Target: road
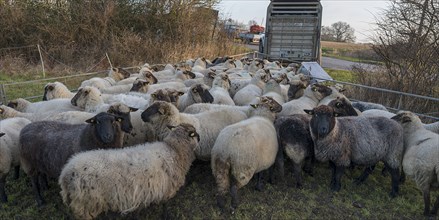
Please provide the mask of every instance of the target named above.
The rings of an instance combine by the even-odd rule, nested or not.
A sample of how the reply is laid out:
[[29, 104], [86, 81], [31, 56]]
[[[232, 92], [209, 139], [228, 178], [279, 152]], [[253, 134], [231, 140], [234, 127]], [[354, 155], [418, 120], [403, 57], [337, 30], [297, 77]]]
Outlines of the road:
[[[321, 65], [324, 69], [325, 68], [340, 70], [352, 70], [352, 66], [355, 65], [361, 65], [363, 68], [371, 70], [376, 68], [376, 66], [374, 65], [361, 63], [348, 61], [334, 58], [326, 57], [322, 57]], [[245, 46], [254, 51], [258, 51], [259, 47], [257, 44], [248, 44]]]

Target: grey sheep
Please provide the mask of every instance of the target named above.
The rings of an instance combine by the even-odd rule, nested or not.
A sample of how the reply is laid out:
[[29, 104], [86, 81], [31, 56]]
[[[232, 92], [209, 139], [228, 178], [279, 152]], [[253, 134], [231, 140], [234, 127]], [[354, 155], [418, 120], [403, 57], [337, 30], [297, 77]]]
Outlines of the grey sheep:
[[71, 158], [62, 171], [59, 180], [63, 202], [71, 208], [76, 218], [81, 219], [91, 219], [96, 217], [101, 213], [109, 211], [119, 212], [123, 214], [133, 211], [141, 207], [146, 207], [153, 203], [158, 203], [168, 200], [174, 196], [185, 181], [185, 177], [195, 157], [194, 152], [199, 136], [192, 125], [182, 124], [174, 128], [162, 142], [148, 143], [121, 149], [97, 150], [80, 153]]
[[[340, 181], [346, 167], [348, 167], [352, 164], [358, 165], [373, 166], [379, 161], [383, 161], [391, 174], [392, 188], [390, 196], [394, 197], [398, 194], [399, 186], [400, 169], [402, 160], [403, 150], [403, 131], [401, 126], [393, 120], [382, 117], [346, 117], [336, 118], [333, 108], [325, 105], [321, 105], [311, 110], [305, 110], [307, 113], [312, 115], [310, 126], [311, 136], [313, 140], [315, 149], [315, 156], [318, 161], [324, 162], [329, 161], [332, 168], [331, 190], [338, 191], [342, 188]], [[357, 180], [358, 183], [364, 182], [370, 172], [365, 171]]]
[[39, 176], [51, 178], [58, 178], [64, 165], [73, 154], [83, 151], [101, 148], [118, 148], [122, 147], [124, 134], [121, 128], [121, 123], [123, 119], [108, 113], [99, 113], [99, 114], [87, 120], [88, 124], [70, 124], [52, 121], [44, 121], [31, 123], [22, 129], [19, 137], [20, 145], [20, 159], [21, 165], [25, 173], [30, 176], [37, 203], [40, 207], [44, 202], [40, 192], [40, 186], [38, 180]]

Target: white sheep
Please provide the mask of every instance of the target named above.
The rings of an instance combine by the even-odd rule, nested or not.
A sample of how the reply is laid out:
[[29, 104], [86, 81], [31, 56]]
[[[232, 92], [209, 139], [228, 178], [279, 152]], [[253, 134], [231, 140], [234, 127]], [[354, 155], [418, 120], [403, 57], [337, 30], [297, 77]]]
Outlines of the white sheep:
[[218, 206], [223, 210], [225, 206], [225, 195], [230, 190], [232, 198], [232, 208], [236, 209], [238, 205], [237, 191], [248, 183], [255, 173], [259, 173], [257, 189], [262, 190], [262, 172], [272, 166], [275, 160], [278, 149], [278, 145], [276, 133], [273, 123], [275, 117], [275, 113], [280, 112], [282, 108], [280, 104], [275, 107], [269, 107], [263, 103], [251, 105], [254, 109], [250, 118], [224, 128], [220, 133], [212, 149], [212, 158], [211, 162], [212, 172], [216, 181], [218, 190], [217, 199]]
[[18, 111], [28, 113], [51, 113], [69, 111], [76, 111], [81, 110], [71, 104], [70, 99], [55, 99], [47, 101], [43, 101], [31, 103], [31, 102], [22, 98], [18, 98], [9, 102], [7, 106], [8, 106], [17, 110]]
[[200, 135], [200, 142], [195, 152], [198, 159], [203, 160], [210, 160], [211, 150], [218, 135], [222, 129], [228, 125], [238, 122], [247, 118], [247, 115], [237, 110], [226, 110], [210, 111], [197, 114], [192, 114], [180, 113], [176, 107], [169, 103], [160, 101], [154, 103], [144, 111], [141, 115], [142, 120], [152, 124], [156, 133], [158, 140], [162, 140], [169, 132], [165, 125], [176, 125], [182, 123], [187, 123], [191, 124], [196, 128]]
[[52, 83], [47, 83], [44, 88], [44, 89], [43, 101], [52, 100], [52, 99], [65, 98], [70, 99], [76, 94], [72, 92], [62, 83], [60, 82], [54, 82]]
[[18, 178], [20, 162], [19, 140], [19, 136], [20, 132], [26, 125], [32, 123], [28, 119], [22, 118], [9, 118], [11, 119], [0, 120], [0, 133], [3, 133], [4, 137], [0, 137], [0, 202], [7, 202], [7, 196], [5, 190], [6, 177], [12, 167], [16, 168], [15, 169], [15, 178]]
[[227, 74], [223, 72], [216, 75], [211, 88], [209, 91], [213, 97], [213, 104], [236, 105], [235, 104], [233, 100], [230, 96], [229, 91], [231, 83]]
[[283, 75], [283, 77], [275, 78], [277, 79], [271, 78], [273, 79], [268, 80], [264, 87], [263, 92], [263, 96], [269, 96], [274, 98], [278, 103], [282, 105], [284, 102], [285, 104], [285, 99], [283, 95], [282, 94], [282, 89], [280, 85], [280, 82], [284, 80], [286, 77], [286, 75]]
[[94, 77], [90, 79], [86, 80], [81, 83], [80, 87], [91, 86], [93, 86], [99, 89], [101, 89], [105, 87], [109, 87], [114, 85], [119, 81], [129, 77], [130, 76], [129, 72], [121, 68], [112, 68], [109, 72], [108, 77], [102, 78], [98, 77]]
[[430, 213], [430, 190], [436, 188], [437, 190], [437, 183], [439, 183], [439, 135], [429, 131], [424, 128], [423, 125], [418, 116], [417, 116], [411, 112], [403, 111], [391, 118], [397, 121], [402, 125], [404, 133], [404, 145], [405, 151], [403, 159], [403, 169], [406, 175], [414, 179], [417, 186], [422, 192], [424, 199], [424, 215], [428, 216], [431, 215], [436, 215], [439, 207], [439, 196], [438, 196]]
[[332, 90], [326, 86], [317, 84], [314, 84], [309, 86], [305, 89], [304, 94], [301, 98], [293, 100], [287, 102], [282, 105], [282, 111], [278, 114], [282, 116], [294, 114], [304, 114], [304, 109], [311, 109], [317, 106], [320, 100], [321, 100], [325, 97], [331, 94]]
[[179, 110], [182, 111], [189, 106], [196, 103], [212, 103], [214, 100], [213, 96], [211, 95], [209, 91], [209, 87], [203, 84], [195, 84], [190, 87], [186, 93], [179, 98], [178, 107]]
[[267, 82], [270, 77], [269, 73], [267, 73], [263, 70], [259, 70], [261, 71], [256, 72], [254, 76], [252, 77], [251, 81], [248, 85], [241, 89], [234, 95], [233, 100], [234, 101], [236, 105], [246, 105], [250, 104], [254, 101], [255, 97], [261, 96], [264, 87], [266, 82]]
[[71, 158], [62, 171], [59, 180], [63, 202], [71, 208], [76, 218], [81, 219], [89, 219], [96, 218], [100, 213], [112, 211], [124, 214], [131, 212], [141, 207], [146, 207], [153, 203], [157, 203], [169, 200], [176, 194], [180, 187], [184, 185], [186, 175], [195, 157], [194, 152], [199, 136], [192, 125], [181, 124], [173, 129], [163, 141], [139, 145], [122, 149], [104, 150], [97, 150], [80, 153]]

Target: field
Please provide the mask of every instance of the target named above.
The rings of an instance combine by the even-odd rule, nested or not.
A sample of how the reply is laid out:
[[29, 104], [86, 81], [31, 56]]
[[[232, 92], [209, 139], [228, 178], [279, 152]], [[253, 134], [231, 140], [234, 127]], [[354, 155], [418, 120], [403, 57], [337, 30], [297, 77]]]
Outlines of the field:
[[358, 62], [372, 64], [378, 64], [380, 63], [374, 52], [372, 50], [370, 44], [345, 43], [325, 41], [321, 41], [322, 51], [322, 56], [335, 58], [354, 62]]
[[[256, 183], [254, 179], [246, 186], [238, 191], [240, 198], [240, 205], [233, 215], [230, 211], [222, 214], [216, 206], [215, 191], [216, 186], [209, 165], [204, 163], [194, 163], [188, 175], [187, 184], [168, 203], [168, 211], [171, 219], [422, 219], [423, 206], [421, 193], [416, 188], [411, 180], [400, 186], [400, 195], [392, 200], [388, 195], [390, 191], [390, 177], [384, 177], [380, 174], [381, 166], [370, 176], [363, 185], [358, 186], [352, 183], [353, 178], [360, 174], [360, 169], [347, 170], [342, 180], [342, 188], [340, 192], [334, 193], [329, 188], [330, 171], [327, 164], [318, 164], [313, 177], [304, 174], [304, 188], [300, 190], [293, 187], [294, 181], [291, 174], [291, 164], [286, 162], [286, 182], [277, 182], [273, 185], [266, 184], [263, 193], [254, 189]], [[59, 193], [60, 189], [54, 180], [50, 184], [50, 189], [42, 194], [48, 203], [44, 207], [38, 208], [33, 197], [29, 179], [23, 173], [18, 180], [13, 180], [10, 174], [7, 180], [6, 191], [9, 196], [9, 202], [0, 206], [0, 219], [72, 219], [71, 211], [63, 204]], [[119, 216], [112, 213], [100, 216], [99, 219], [161, 219], [162, 209], [160, 205], [152, 205], [147, 208], [125, 216]]]

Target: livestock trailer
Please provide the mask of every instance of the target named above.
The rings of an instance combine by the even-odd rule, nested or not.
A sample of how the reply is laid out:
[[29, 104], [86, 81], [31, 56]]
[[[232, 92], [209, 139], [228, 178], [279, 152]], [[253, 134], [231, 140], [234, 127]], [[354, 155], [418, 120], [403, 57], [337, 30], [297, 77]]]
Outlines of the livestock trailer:
[[320, 49], [320, 41], [322, 17], [322, 6], [319, 0], [271, 0], [267, 10], [265, 36], [260, 40], [259, 51], [265, 55], [269, 60], [280, 60], [294, 62], [304, 62], [314, 61], [320, 63], [321, 50]]

